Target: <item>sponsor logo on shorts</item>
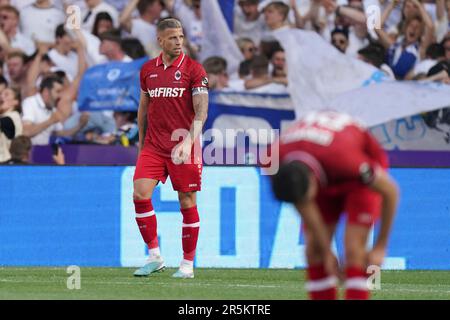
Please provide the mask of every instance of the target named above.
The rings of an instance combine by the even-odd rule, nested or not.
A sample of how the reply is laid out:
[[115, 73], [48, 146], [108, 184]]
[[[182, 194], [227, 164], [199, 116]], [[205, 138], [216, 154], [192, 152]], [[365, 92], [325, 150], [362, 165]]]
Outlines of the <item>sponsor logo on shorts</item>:
[[189, 184], [189, 187], [197, 187], [197, 184]]
[[163, 87], [159, 87], [148, 91], [151, 98], [159, 97], [163, 97], [165, 98], [169, 97], [175, 98], [182, 97], [184, 92], [185, 92], [186, 88], [179, 88]]

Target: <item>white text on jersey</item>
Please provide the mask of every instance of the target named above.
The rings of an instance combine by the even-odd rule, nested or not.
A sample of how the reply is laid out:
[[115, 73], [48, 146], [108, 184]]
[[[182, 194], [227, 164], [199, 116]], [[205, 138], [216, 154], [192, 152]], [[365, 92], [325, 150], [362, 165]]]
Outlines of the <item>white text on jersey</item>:
[[151, 98], [155, 98], [159, 97], [170, 98], [168, 97], [175, 98], [182, 97], [184, 92], [187, 88], [179, 88], [163, 87], [159, 87], [148, 91]]

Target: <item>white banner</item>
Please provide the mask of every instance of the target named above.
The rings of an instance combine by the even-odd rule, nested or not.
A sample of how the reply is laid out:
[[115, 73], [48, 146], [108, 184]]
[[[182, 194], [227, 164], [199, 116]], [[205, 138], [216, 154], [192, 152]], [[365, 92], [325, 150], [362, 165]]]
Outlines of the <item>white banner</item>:
[[227, 61], [228, 65], [228, 73], [231, 75], [238, 72], [240, 62], [244, 60], [244, 58], [235, 41], [229, 29], [217, 0], [201, 1], [202, 22], [203, 32], [204, 33], [202, 47], [200, 54], [200, 61], [202, 62], [209, 57], [214, 56], [224, 57]]
[[289, 84], [288, 89], [296, 109], [297, 118], [308, 111], [315, 110], [332, 109], [350, 114], [362, 120], [367, 126], [374, 126], [392, 120], [427, 111], [439, 109], [450, 105], [450, 86], [443, 84], [397, 81], [387, 79], [382, 72], [370, 65], [351, 57], [344, 55], [314, 32], [292, 29], [284, 29], [274, 33], [287, 53], [287, 57]]

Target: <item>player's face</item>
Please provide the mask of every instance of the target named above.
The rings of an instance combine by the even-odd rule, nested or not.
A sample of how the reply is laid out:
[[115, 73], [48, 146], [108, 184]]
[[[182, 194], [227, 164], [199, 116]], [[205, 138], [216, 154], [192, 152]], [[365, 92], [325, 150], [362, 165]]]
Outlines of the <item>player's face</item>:
[[178, 57], [182, 53], [182, 49], [184, 40], [184, 36], [182, 28], [169, 28], [159, 33], [158, 38], [159, 44], [162, 49], [164, 53], [171, 57]]

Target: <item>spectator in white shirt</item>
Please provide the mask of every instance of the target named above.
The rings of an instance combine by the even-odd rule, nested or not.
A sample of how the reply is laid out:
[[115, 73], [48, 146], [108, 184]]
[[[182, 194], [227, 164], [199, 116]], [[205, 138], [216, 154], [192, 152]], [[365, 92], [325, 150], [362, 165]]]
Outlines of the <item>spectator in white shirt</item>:
[[431, 68], [440, 62], [445, 60], [445, 50], [442, 44], [434, 43], [427, 47], [426, 53], [426, 57], [414, 66], [414, 68], [405, 76], [405, 80], [414, 80], [426, 77]]
[[66, 31], [63, 24], [62, 24], [57, 27], [55, 35], [56, 37], [56, 43], [55, 47], [48, 52], [49, 57], [55, 66], [59, 69], [64, 71], [68, 77], [71, 82], [74, 79], [77, 73], [78, 69], [78, 58], [77, 54], [73, 50], [74, 42], [70, 35]]
[[258, 7], [259, 0], [237, 0], [238, 6], [235, 6], [233, 32], [236, 38], [252, 38], [258, 47], [263, 32], [266, 28], [263, 15], [260, 14]]
[[122, 48], [122, 41], [119, 30], [113, 30], [102, 33], [100, 36], [101, 43], [100, 46], [100, 53], [105, 56], [106, 56], [109, 62], [115, 61], [126, 62], [131, 62], [132, 60], [124, 51]]
[[33, 4], [24, 8], [20, 15], [21, 29], [24, 34], [33, 40], [36, 41], [48, 43], [55, 43], [55, 31], [57, 26], [65, 21], [65, 13], [53, 6], [49, 0], [36, 0]]
[[203, 62], [203, 66], [208, 76], [209, 83], [209, 87], [211, 90], [234, 91], [244, 91], [244, 79], [238, 79], [230, 80], [227, 71], [227, 61], [222, 57], [217, 56], [213, 56], [208, 58]]
[[21, 88], [22, 96], [25, 96], [24, 93], [26, 85], [27, 65], [27, 57], [21, 50], [15, 50], [8, 53], [6, 60], [5, 67], [5, 76], [9, 83], [13, 86]]
[[343, 28], [335, 28], [331, 33], [331, 41], [332, 45], [338, 49], [341, 52], [345, 54], [347, 49], [349, 45], [348, 32], [348, 30]]
[[77, 126], [69, 130], [63, 130], [62, 122], [66, 116], [59, 110], [56, 107], [61, 97], [63, 90], [63, 80], [56, 76], [50, 76], [42, 80], [40, 87], [40, 92], [33, 96], [26, 98], [23, 102], [23, 131], [25, 136], [32, 138], [32, 145], [48, 145], [51, 135], [62, 136], [71, 136], [75, 134], [85, 126], [89, 117], [81, 117]]
[[257, 53], [258, 48], [256, 46], [253, 40], [249, 38], [237, 38], [236, 42], [240, 50], [244, 57], [244, 60], [251, 60]]
[[[163, 6], [160, 0], [131, 0], [128, 4], [120, 16], [120, 23], [122, 27], [134, 37], [139, 40], [149, 54], [157, 48], [159, 47], [157, 42], [156, 29], [156, 23], [161, 17]], [[132, 14], [135, 9], [139, 11], [139, 16], [135, 18], [132, 18]]]
[[391, 68], [386, 64], [384, 62], [386, 52], [383, 46], [379, 44], [373, 43], [359, 50], [357, 58], [365, 62], [370, 64], [384, 72], [386, 76], [391, 79], [395, 79], [395, 76]]
[[[250, 92], [256, 93], [277, 94], [288, 94], [286, 86], [282, 84], [274, 82], [272, 78], [269, 73], [269, 61], [265, 55], [259, 55], [254, 57], [251, 63], [250, 68], [252, 77], [253, 78], [249, 80], [254, 82], [258, 81], [263, 84], [247, 90]], [[245, 87], [249, 88], [247, 82]]]
[[114, 29], [113, 21], [112, 18], [109, 13], [105, 12], [99, 12], [96, 16], [94, 24], [91, 33], [97, 37], [102, 33], [106, 31], [108, 31]]
[[5, 88], [0, 94], [0, 162], [4, 162], [8, 160], [11, 156], [9, 151], [11, 142], [14, 138], [22, 134], [22, 125], [21, 118], [19, 113], [20, 107], [20, 93], [18, 90], [10, 88]]
[[18, 10], [14, 7], [9, 5], [5, 5], [0, 7], [0, 44], [2, 48], [6, 53], [12, 49], [19, 49], [29, 56], [35, 52], [36, 48], [34, 42], [28, 37], [21, 33], [19, 29], [20, 15]]
[[85, 0], [87, 7], [82, 14], [82, 28], [90, 32], [91, 32], [95, 21], [96, 15], [101, 12], [107, 12], [112, 18], [114, 27], [117, 28], [119, 25], [119, 14], [116, 8], [102, 0]]
[[200, 0], [191, 0], [189, 4], [182, 0], [166, 0], [164, 1], [167, 11], [172, 15], [178, 18], [181, 22], [185, 31], [186, 37], [186, 43], [189, 47], [189, 50], [194, 57], [201, 51], [201, 48], [203, 36], [203, 27], [202, 22]]

